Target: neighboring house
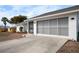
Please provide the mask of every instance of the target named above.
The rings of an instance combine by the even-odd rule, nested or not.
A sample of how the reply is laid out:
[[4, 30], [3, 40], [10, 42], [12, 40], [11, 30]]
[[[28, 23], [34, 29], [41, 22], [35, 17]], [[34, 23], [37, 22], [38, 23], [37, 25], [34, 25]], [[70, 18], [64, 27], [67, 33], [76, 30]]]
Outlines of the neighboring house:
[[78, 41], [78, 37], [76, 36], [79, 36], [78, 34], [79, 30], [79, 6], [74, 6], [67, 8], [59, 10], [58, 10], [51, 12], [46, 13], [32, 18], [29, 18], [29, 21], [25, 23], [27, 23], [28, 24], [22, 26], [27, 26], [27, 28], [25, 30], [28, 32], [30, 32], [34, 34], [35, 35], [41, 35], [50, 36], [59, 37], [70, 38]]
[[18, 24], [16, 24], [16, 32], [27, 32], [27, 20]]
[[17, 24], [16, 25], [16, 32], [28, 32], [33, 33], [33, 21], [29, 20], [31, 21], [25, 20], [24, 22]]

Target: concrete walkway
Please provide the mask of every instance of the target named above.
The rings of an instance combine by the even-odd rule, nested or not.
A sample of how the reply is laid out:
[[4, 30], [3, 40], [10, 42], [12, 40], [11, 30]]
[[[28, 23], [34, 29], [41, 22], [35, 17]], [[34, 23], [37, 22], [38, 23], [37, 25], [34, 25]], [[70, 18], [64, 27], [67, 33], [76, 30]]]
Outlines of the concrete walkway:
[[51, 52], [55, 53], [68, 39], [63, 39], [50, 37], [38, 36], [28, 35], [30, 36], [26, 36], [28, 37], [18, 39], [6, 41], [4, 42], [0, 42], [0, 53], [53, 53]]

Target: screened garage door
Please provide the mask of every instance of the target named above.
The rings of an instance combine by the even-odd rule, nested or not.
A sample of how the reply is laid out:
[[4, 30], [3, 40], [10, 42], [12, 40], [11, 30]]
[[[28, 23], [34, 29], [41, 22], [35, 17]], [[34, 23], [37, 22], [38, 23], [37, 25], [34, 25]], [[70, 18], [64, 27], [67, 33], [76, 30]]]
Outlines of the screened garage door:
[[68, 18], [66, 17], [63, 18], [55, 19], [48, 20], [40, 21], [37, 22], [37, 33], [40, 34], [44, 34], [57, 35], [61, 35], [68, 36]]
[[50, 20], [49, 23], [49, 34], [57, 35], [58, 34], [57, 31], [58, 33], [57, 26], [57, 19], [52, 19], [54, 20]]
[[58, 19], [58, 34], [61, 35], [68, 36], [68, 18], [62, 18]]
[[38, 33], [43, 34], [49, 34], [49, 28], [48, 21], [39, 21], [37, 27]]

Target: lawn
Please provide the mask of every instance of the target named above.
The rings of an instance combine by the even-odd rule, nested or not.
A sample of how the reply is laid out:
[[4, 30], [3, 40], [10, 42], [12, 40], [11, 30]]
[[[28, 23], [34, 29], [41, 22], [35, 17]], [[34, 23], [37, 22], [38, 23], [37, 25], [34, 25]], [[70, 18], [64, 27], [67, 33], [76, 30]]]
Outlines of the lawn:
[[16, 33], [4, 32], [0, 32], [0, 42], [3, 41], [10, 40], [14, 39], [21, 38], [23, 34], [26, 34], [24, 33]]

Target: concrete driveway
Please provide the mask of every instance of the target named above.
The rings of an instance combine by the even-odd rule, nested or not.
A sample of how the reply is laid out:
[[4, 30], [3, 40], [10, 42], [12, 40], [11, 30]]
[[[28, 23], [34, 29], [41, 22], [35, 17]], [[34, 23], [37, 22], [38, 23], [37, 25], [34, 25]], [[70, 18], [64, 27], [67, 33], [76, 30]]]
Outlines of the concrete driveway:
[[40, 36], [28, 35], [27, 37], [13, 40], [6, 41], [4, 42], [0, 42], [0, 53], [53, 53], [51, 52], [55, 53], [59, 48], [63, 46], [63, 45], [68, 39], [55, 38], [51, 37]]

